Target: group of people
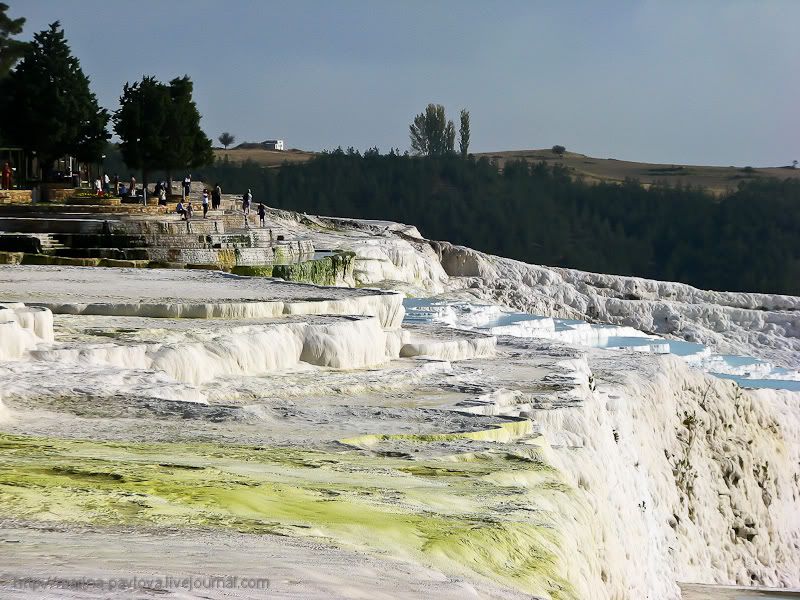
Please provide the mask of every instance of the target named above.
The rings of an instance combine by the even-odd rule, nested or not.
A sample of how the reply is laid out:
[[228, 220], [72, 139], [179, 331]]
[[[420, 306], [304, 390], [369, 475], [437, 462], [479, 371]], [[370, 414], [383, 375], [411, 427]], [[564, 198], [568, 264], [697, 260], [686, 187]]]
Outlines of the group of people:
[[[176, 213], [180, 215], [187, 221], [191, 219], [193, 214], [193, 206], [190, 199], [191, 183], [191, 177], [187, 175], [183, 182], [182, 195], [182, 199], [178, 203], [176, 207]], [[216, 210], [220, 208], [222, 191], [220, 186], [217, 184], [210, 194], [208, 188], [204, 188], [202, 192], [201, 204], [204, 219], [206, 219], [208, 214], [209, 208]]]
[[101, 176], [98, 175], [94, 183], [94, 190], [97, 195], [105, 194], [106, 195], [113, 195], [115, 196], [119, 194], [120, 186], [120, 180], [117, 174], [113, 175], [113, 179], [106, 173]]
[[[187, 174], [182, 183], [182, 199], [177, 203], [176, 212], [186, 221], [192, 219], [194, 211], [194, 207], [190, 198], [191, 194], [191, 176]], [[214, 210], [218, 210], [221, 205], [222, 190], [218, 183], [210, 192], [208, 188], [203, 188], [201, 199], [203, 218], [207, 218], [209, 209]], [[249, 188], [246, 193], [242, 196], [242, 207], [246, 223], [251, 210], [253, 199], [252, 191]], [[257, 210], [261, 227], [265, 227], [266, 208], [263, 203], [259, 203]]]

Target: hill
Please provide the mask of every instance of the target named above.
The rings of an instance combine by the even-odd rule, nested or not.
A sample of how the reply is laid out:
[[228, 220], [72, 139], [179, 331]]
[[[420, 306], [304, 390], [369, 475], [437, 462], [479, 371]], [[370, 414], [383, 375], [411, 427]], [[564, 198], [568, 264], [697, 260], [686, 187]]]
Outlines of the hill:
[[293, 164], [305, 162], [314, 157], [317, 153], [296, 149], [291, 149], [283, 151], [267, 150], [259, 148], [234, 148], [230, 149], [214, 148], [214, 155], [217, 160], [224, 161], [226, 157], [232, 163], [240, 164], [250, 160], [261, 166], [268, 167], [279, 167], [286, 163]]
[[416, 223], [427, 238], [445, 240], [530, 263], [681, 282], [708, 289], [800, 294], [800, 178], [757, 177], [734, 180], [728, 192], [713, 194], [700, 187], [647, 186], [632, 182], [581, 181], [574, 171], [553, 161], [507, 161], [502, 169], [485, 159], [464, 161], [456, 156], [431, 159], [391, 155], [333, 153], [276, 169], [248, 163], [242, 165], [218, 163], [195, 174], [204, 181], [218, 182], [226, 192], [239, 194], [250, 188], [256, 201], [275, 207], [315, 214], [336, 214], [346, 217]]
[[567, 168], [574, 177], [582, 179], [587, 182], [623, 182], [626, 178], [638, 179], [646, 188], [655, 183], [668, 183], [672, 185], [684, 185], [701, 186], [716, 194], [721, 194], [735, 189], [739, 182], [768, 178], [785, 178], [800, 179], [800, 170], [787, 167], [754, 168], [750, 167], [727, 167], [692, 165], [646, 163], [605, 158], [597, 158], [578, 153], [566, 152], [561, 157], [557, 156], [549, 149], [536, 149], [479, 153], [474, 156], [496, 160], [501, 169], [508, 161], [525, 160], [532, 162], [544, 161], [550, 165], [560, 164]]
[[[532, 149], [475, 153], [476, 158], [484, 157], [497, 162], [501, 169], [508, 161], [525, 160], [532, 162], [543, 161], [550, 165], [559, 164], [567, 168], [572, 176], [587, 182], [612, 182], [622, 183], [626, 179], [637, 179], [646, 187], [656, 183], [668, 183], [672, 185], [689, 185], [703, 187], [718, 195], [735, 189], [739, 182], [768, 178], [788, 178], [800, 180], [800, 170], [787, 167], [772, 167], [760, 168], [731, 166], [727, 167], [679, 164], [649, 163], [594, 157], [578, 153], [567, 152], [562, 156], [557, 156], [549, 149]], [[240, 164], [249, 160], [261, 166], [274, 168], [287, 164], [305, 163], [319, 153], [296, 149], [284, 151], [265, 150], [260, 148], [214, 148], [214, 155], [219, 160], [228, 159], [231, 163]]]

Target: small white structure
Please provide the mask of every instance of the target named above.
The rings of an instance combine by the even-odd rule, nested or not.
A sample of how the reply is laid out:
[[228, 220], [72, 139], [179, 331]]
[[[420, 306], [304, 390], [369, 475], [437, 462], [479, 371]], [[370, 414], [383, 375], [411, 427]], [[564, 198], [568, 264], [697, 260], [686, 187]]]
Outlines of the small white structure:
[[274, 140], [267, 140], [261, 143], [263, 147], [268, 150], [273, 150], [284, 151], [284, 140], [280, 139]]

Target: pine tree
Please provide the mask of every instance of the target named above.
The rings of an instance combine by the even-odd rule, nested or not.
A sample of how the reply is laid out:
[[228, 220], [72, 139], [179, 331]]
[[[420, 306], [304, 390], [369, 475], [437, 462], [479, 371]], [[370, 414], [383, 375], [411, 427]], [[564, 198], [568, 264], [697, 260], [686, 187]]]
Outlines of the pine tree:
[[25, 23], [26, 19], [22, 18], [12, 19], [5, 14], [9, 7], [7, 4], [0, 2], [0, 78], [5, 77], [19, 60], [23, 57], [28, 47], [28, 43], [17, 40], [10, 39], [11, 36], [20, 34]]
[[169, 92], [171, 101], [166, 136], [170, 143], [165, 146], [162, 166], [169, 174], [170, 182], [172, 172], [193, 169], [213, 163], [214, 159], [211, 140], [207, 137], [201, 128], [200, 123], [201, 116], [192, 97], [193, 85], [188, 76], [172, 79], [169, 85]]
[[27, 49], [22, 60], [3, 83], [4, 93], [3, 113], [8, 117], [3, 120], [4, 132], [9, 139], [27, 151], [37, 153], [43, 168], [47, 172], [55, 160], [65, 155], [73, 155], [84, 161], [98, 161], [110, 136], [106, 129], [109, 119], [108, 111], [99, 107], [96, 97], [89, 88], [89, 80], [81, 69], [78, 59], [72, 55], [59, 22], [54, 22], [48, 29], [36, 34]]
[[123, 159], [128, 167], [142, 170], [143, 182], [146, 187], [148, 180], [148, 173], [161, 167], [164, 161], [165, 147], [170, 141], [165, 135], [168, 120], [170, 116], [170, 99], [169, 88], [152, 77], [146, 76], [141, 81], [131, 84], [125, 83], [120, 101], [120, 107], [114, 114], [114, 130], [121, 140], [120, 149]]
[[211, 141], [200, 128], [200, 115], [192, 98], [193, 87], [189, 78], [185, 76], [173, 79], [168, 86], [152, 77], [144, 77], [141, 82], [125, 85], [120, 100], [120, 107], [114, 116], [114, 130], [121, 140], [120, 148], [125, 162], [129, 167], [142, 170], [146, 186], [148, 173], [157, 169], [164, 169], [171, 175], [174, 170], [187, 170], [210, 164], [214, 161]]

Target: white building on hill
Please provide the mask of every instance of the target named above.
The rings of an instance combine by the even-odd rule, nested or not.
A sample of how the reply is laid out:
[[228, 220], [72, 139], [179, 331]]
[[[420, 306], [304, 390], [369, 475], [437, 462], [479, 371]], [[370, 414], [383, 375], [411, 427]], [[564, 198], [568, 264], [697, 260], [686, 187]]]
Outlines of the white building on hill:
[[275, 140], [267, 140], [261, 143], [263, 147], [268, 150], [275, 150], [284, 151], [284, 140], [280, 139]]

